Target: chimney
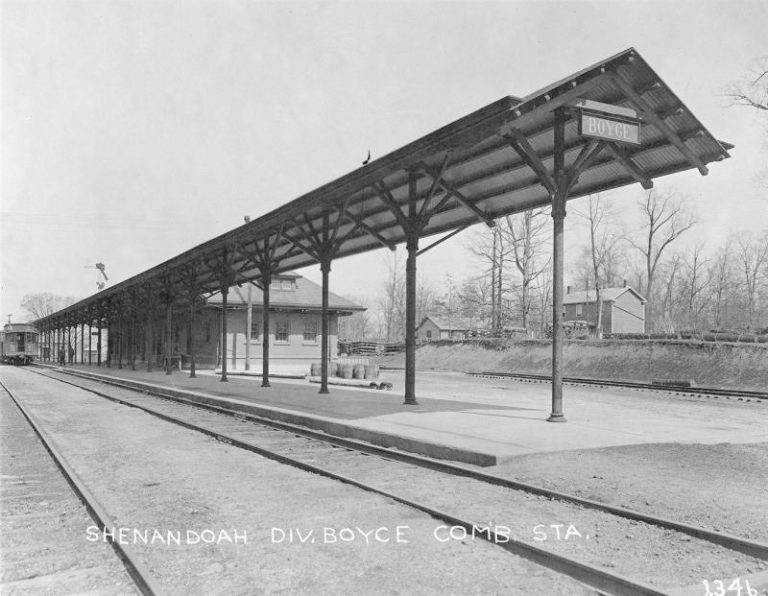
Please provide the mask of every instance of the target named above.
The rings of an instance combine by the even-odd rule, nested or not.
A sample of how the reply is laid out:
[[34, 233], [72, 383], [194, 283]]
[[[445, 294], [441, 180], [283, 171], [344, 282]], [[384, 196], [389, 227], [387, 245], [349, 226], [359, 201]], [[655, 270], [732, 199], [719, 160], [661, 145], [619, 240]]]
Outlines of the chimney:
[[627, 287], [627, 281], [625, 278], [623, 281], [623, 287]]

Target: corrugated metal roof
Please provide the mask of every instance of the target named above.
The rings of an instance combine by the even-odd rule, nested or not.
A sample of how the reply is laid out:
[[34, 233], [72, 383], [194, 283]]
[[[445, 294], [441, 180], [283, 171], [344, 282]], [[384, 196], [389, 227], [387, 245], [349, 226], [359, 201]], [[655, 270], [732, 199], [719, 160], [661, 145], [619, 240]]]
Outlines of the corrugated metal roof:
[[[252, 221], [185, 252], [153, 268], [52, 315], [84, 312], [97, 304], [121, 304], [131, 291], [140, 293], [148, 288], [178, 294], [186, 293], [190, 278], [202, 295], [219, 289], [219, 264], [225, 260], [235, 273], [234, 284], [260, 278], [252, 257], [259, 247], [273, 247], [277, 273], [318, 263], [316, 240], [322, 238], [323, 221], [329, 222], [329, 236], [338, 241], [335, 259], [405, 242], [406, 234], [399, 217], [407, 215], [410, 192], [416, 192], [415, 209], [429, 215], [419, 235], [424, 238], [551, 203], [550, 196], [537, 174], [513, 148], [506, 137], [517, 131], [525, 137], [549, 172], [553, 167], [553, 124], [555, 111], [581, 99], [632, 107], [643, 117], [642, 145], [625, 149], [625, 154], [646, 180], [697, 167], [704, 175], [708, 163], [727, 158], [730, 145], [720, 142], [706, 129], [632, 47], [521, 99], [509, 95]], [[570, 199], [634, 183], [638, 180], [609, 151], [603, 150], [573, 185]], [[571, 167], [588, 141], [579, 135], [574, 118], [565, 127], [565, 167]], [[441, 178], [427, 210], [425, 206], [435, 177]], [[414, 172], [417, 177], [411, 184], [408, 172]], [[399, 216], [390, 205], [394, 202], [400, 210]]]

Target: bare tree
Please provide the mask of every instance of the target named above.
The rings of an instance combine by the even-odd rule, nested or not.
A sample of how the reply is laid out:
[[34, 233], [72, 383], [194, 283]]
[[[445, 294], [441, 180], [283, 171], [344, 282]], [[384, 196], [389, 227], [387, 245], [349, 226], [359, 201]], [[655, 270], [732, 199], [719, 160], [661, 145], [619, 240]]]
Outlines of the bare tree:
[[674, 254], [668, 262], [657, 271], [657, 277], [660, 278], [658, 285], [662, 287], [661, 298], [661, 313], [658, 317], [660, 321], [660, 325], [664, 332], [669, 333], [674, 332], [676, 327], [675, 323], [679, 309], [679, 276], [681, 268], [682, 258], [679, 254]]
[[526, 331], [530, 333], [531, 327], [529, 318], [532, 306], [532, 292], [535, 283], [547, 266], [548, 261], [542, 262], [539, 252], [545, 240], [548, 228], [548, 209], [527, 210], [519, 215], [505, 217], [505, 226], [500, 230], [511, 250], [512, 260], [522, 278], [520, 286], [519, 304], [521, 324]]
[[629, 240], [630, 244], [643, 255], [645, 262], [645, 296], [648, 301], [646, 313], [648, 331], [652, 331], [654, 327], [654, 278], [658, 267], [665, 250], [679, 237], [693, 226], [695, 222], [691, 216], [686, 213], [683, 207], [683, 199], [673, 194], [667, 193], [659, 193], [649, 190], [644, 200], [639, 203], [640, 208], [645, 222], [643, 226], [644, 234], [643, 240], [639, 241]]
[[52, 314], [76, 302], [77, 298], [70, 296], [66, 297], [58, 296], [47, 292], [36, 294], [28, 294], [23, 297], [21, 301], [22, 308], [30, 314], [33, 320], [37, 320]]
[[503, 219], [498, 221], [496, 226], [488, 230], [484, 230], [476, 235], [472, 245], [468, 248], [486, 264], [486, 275], [491, 274], [490, 290], [491, 328], [497, 331], [501, 326], [501, 322], [503, 318], [502, 308], [503, 296], [506, 290], [504, 282], [505, 275], [504, 270], [504, 263], [511, 250], [506, 239], [500, 228], [504, 221]]
[[388, 261], [388, 274], [384, 282], [377, 302], [382, 320], [383, 333], [387, 343], [393, 342], [396, 337], [401, 337], [401, 331], [404, 325], [404, 312], [405, 282], [403, 272], [402, 261], [397, 252]]
[[761, 111], [768, 111], [768, 56], [764, 56], [755, 60], [750, 68], [750, 73], [745, 80], [730, 84], [726, 89], [726, 96], [730, 98], [734, 105], [752, 107]]
[[[388, 273], [382, 285], [380, 294], [376, 302], [380, 316], [379, 334], [385, 337], [387, 344], [404, 339], [406, 319], [405, 280], [403, 261], [398, 251], [388, 261]], [[434, 308], [435, 291], [424, 275], [419, 274], [416, 286], [416, 319], [418, 324], [424, 316]]]
[[602, 292], [603, 284], [608, 284], [611, 276], [607, 270], [621, 238], [619, 234], [611, 228], [610, 221], [611, 213], [601, 199], [599, 194], [588, 196], [587, 212], [579, 214], [586, 219], [589, 225], [590, 237], [589, 252], [592, 283], [596, 294], [596, 300], [597, 316], [595, 333], [598, 339], [602, 337], [603, 296]]
[[684, 298], [686, 314], [686, 324], [691, 330], [698, 331], [700, 327], [701, 314], [708, 304], [710, 296], [706, 291], [711, 282], [707, 268], [708, 259], [702, 256], [703, 248], [702, 244], [696, 244], [693, 248], [691, 254], [683, 258], [684, 277], [682, 281], [681, 292]]
[[[370, 332], [372, 331], [371, 326], [371, 314], [369, 309], [362, 311], [357, 311], [352, 314], [347, 316], [339, 317], [338, 322], [339, 330], [338, 334], [339, 338], [354, 341], [362, 341], [368, 338]], [[366, 300], [356, 297], [344, 296], [351, 302], [367, 307]]]
[[731, 293], [736, 283], [733, 277], [733, 258], [732, 239], [728, 238], [725, 244], [718, 253], [710, 268], [709, 276], [710, 284], [711, 320], [714, 330], [719, 330], [724, 326], [727, 313], [727, 309]]
[[744, 276], [744, 284], [746, 303], [746, 323], [749, 328], [753, 327], [755, 321], [756, 301], [760, 282], [766, 275], [765, 269], [768, 264], [768, 231], [761, 238], [756, 238], [749, 234], [741, 234], [738, 243], [738, 256]]

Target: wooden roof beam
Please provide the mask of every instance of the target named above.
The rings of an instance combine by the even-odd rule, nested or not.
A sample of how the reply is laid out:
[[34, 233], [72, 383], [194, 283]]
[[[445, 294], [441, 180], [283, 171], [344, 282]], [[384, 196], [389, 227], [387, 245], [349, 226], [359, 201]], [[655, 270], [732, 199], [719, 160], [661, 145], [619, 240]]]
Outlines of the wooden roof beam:
[[680, 138], [666, 123], [632, 87], [623, 77], [620, 73], [613, 71], [609, 73], [610, 78], [630, 100], [640, 113], [642, 117], [658, 128], [668, 139], [683, 155], [687, 159], [690, 164], [698, 169], [702, 175], [708, 175], [708, 169], [704, 164], [685, 144]]
[[480, 221], [484, 222], [489, 227], [495, 227], [495, 221], [489, 217], [458, 190], [444, 180], [440, 180], [439, 185], [445, 192], [454, 197], [465, 207], [474, 213]]
[[368, 224], [366, 224], [360, 216], [356, 217], [345, 211], [344, 216], [377, 240], [391, 251], [395, 251], [397, 246], [384, 237]]

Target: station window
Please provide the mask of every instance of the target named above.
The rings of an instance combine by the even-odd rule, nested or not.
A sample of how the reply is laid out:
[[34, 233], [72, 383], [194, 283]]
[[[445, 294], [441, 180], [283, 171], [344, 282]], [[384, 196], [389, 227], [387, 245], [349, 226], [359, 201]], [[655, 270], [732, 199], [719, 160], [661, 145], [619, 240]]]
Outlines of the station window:
[[252, 320], [251, 327], [251, 341], [259, 343], [261, 342], [260, 333], [260, 325], [259, 321]]
[[583, 304], [576, 304], [576, 316], [578, 317], [582, 317], [583, 315]]
[[290, 327], [289, 322], [287, 319], [276, 321], [275, 332], [275, 343], [288, 344], [290, 339]]
[[295, 279], [291, 278], [281, 278], [276, 281], [276, 289], [283, 290], [292, 290], [296, 289], [296, 284]]
[[303, 340], [304, 344], [317, 344], [318, 340], [318, 325], [317, 321], [305, 321], [304, 325]]

